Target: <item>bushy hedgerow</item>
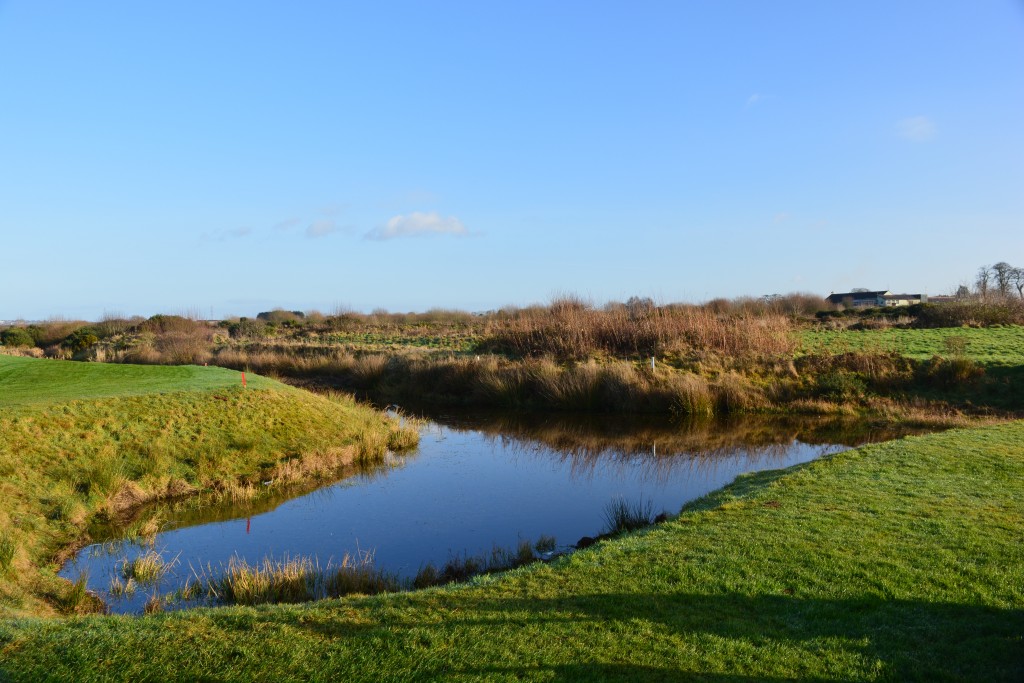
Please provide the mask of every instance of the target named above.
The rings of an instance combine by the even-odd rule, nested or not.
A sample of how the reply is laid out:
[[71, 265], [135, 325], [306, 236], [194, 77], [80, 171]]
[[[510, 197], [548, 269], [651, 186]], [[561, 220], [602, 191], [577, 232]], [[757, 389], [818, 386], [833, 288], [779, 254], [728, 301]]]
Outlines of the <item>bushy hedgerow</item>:
[[27, 329], [20, 327], [13, 327], [5, 330], [0, 334], [0, 342], [3, 346], [16, 348], [21, 347], [31, 347], [35, 345], [36, 341]]

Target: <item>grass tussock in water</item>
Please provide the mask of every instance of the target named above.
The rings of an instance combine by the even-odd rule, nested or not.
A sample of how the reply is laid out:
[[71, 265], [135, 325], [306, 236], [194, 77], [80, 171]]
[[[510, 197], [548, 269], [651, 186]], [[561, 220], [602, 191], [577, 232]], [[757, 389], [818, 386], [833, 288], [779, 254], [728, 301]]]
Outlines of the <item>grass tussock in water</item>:
[[126, 558], [121, 562], [120, 571], [122, 578], [126, 581], [141, 585], [157, 583], [173, 565], [176, 561], [166, 562], [161, 555], [152, 549], [131, 559]]
[[624, 498], [617, 498], [609, 503], [604, 510], [605, 534], [615, 534], [632, 531], [646, 527], [653, 523], [653, 502], [641, 500], [631, 503]]
[[208, 571], [209, 577], [200, 576], [182, 591], [182, 599], [194, 599], [201, 596], [220, 604], [235, 604], [250, 605], [270, 603], [295, 603], [353, 594], [374, 594], [401, 589], [402, 585], [397, 579], [375, 568], [371, 554], [361, 554], [358, 558], [346, 555], [338, 562], [332, 562], [323, 567], [312, 558], [287, 558], [275, 561], [268, 558], [261, 563], [253, 565], [234, 557], [227, 566], [216, 572]]

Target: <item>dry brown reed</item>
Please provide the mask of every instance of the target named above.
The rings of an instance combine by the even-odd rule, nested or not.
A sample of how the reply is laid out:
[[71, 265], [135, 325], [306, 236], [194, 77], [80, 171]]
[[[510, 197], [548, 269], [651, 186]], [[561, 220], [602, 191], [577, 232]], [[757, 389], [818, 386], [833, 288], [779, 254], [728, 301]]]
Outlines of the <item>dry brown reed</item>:
[[339, 562], [331, 562], [321, 569], [318, 562], [310, 558], [285, 558], [277, 561], [267, 558], [261, 563], [252, 565], [237, 557], [230, 560], [227, 566], [217, 573], [209, 569], [188, 587], [189, 597], [202, 594], [218, 603], [248, 605], [270, 603], [294, 603], [352, 594], [372, 594], [398, 590], [402, 587], [398, 580], [374, 567], [372, 554], [362, 553], [355, 557], [346, 554]]
[[553, 301], [548, 307], [533, 307], [509, 312], [490, 318], [482, 347], [520, 357], [552, 355], [563, 360], [581, 360], [597, 356], [634, 357], [659, 356], [669, 353], [715, 353], [732, 357], [785, 355], [793, 352], [797, 345], [790, 317], [772, 312], [728, 314], [716, 312], [713, 308], [681, 305], [638, 307], [620, 306], [597, 309], [577, 297]]

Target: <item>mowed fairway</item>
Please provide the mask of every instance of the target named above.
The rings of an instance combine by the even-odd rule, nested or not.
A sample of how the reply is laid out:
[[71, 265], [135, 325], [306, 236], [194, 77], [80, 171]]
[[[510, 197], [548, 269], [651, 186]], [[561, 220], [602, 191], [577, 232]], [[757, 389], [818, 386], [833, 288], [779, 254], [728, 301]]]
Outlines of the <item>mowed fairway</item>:
[[[218, 367], [124, 365], [51, 360], [45, 361], [29, 358], [0, 355], [0, 407], [23, 405], [41, 405], [73, 400], [134, 396], [181, 391], [206, 391], [241, 385], [241, 373]], [[246, 383], [256, 390], [277, 384], [264, 378], [250, 375]]]
[[548, 565], [536, 565], [467, 585], [367, 598], [349, 598], [301, 605], [211, 609], [141, 618], [97, 617], [0, 623], [0, 678], [15, 681], [68, 680], [529, 680], [714, 681], [1024, 681], [1024, 421], [972, 430], [959, 430], [868, 446], [787, 470], [751, 475], [685, 509], [679, 518], [647, 531], [603, 543]]

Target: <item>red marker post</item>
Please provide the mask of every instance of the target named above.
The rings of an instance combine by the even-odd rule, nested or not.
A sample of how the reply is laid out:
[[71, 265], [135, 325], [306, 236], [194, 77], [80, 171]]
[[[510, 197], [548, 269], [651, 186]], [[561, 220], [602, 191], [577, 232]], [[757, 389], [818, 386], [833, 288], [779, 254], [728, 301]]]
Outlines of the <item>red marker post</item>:
[[241, 373], [241, 381], [243, 388], [247, 386], [246, 378], [245, 373], [243, 370]]

